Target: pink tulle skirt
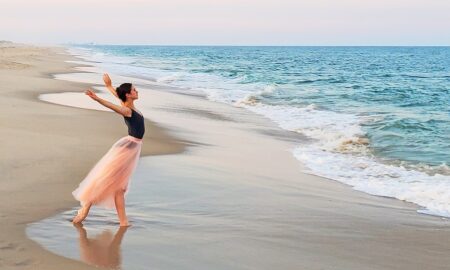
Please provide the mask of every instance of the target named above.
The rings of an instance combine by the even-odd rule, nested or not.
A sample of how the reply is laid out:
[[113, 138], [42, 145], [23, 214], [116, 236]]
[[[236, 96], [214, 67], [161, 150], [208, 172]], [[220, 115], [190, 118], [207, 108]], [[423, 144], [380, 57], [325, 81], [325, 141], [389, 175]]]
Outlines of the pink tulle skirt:
[[111, 148], [97, 163], [91, 170], [86, 177], [80, 184], [78, 188], [72, 192], [76, 200], [80, 201], [82, 206], [88, 203], [110, 209], [115, 207], [115, 194], [119, 191], [123, 191], [128, 192], [129, 180], [137, 165], [141, 150], [142, 140], [131, 136], [127, 136], [118, 140]]

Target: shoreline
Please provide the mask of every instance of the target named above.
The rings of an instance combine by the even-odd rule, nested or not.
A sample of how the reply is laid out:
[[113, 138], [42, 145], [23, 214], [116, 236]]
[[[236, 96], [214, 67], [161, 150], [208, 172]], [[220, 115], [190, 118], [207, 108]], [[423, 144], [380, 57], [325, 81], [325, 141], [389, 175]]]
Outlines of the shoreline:
[[[3, 97], [0, 102], [2, 130], [0, 141], [7, 142], [2, 150], [1, 159], [2, 182], [0, 189], [3, 195], [0, 199], [0, 209], [2, 224], [0, 235], [0, 268], [49, 269], [94, 269], [88, 265], [50, 253], [25, 235], [26, 225], [78, 205], [70, 194], [89, 170], [113, 143], [126, 134], [126, 128], [122, 125], [123, 120], [113, 114], [52, 104], [39, 100], [38, 95], [46, 93], [55, 93], [68, 91], [83, 92], [90, 84], [60, 81], [53, 79], [52, 74], [73, 72], [75, 67], [80, 65], [64, 62], [75, 58], [65, 53], [64, 48], [9, 44], [0, 48], [3, 60], [0, 64], [0, 79]], [[141, 155], [168, 154], [182, 152], [184, 143], [167, 135], [166, 131], [146, 119], [147, 136], [145, 136]]]

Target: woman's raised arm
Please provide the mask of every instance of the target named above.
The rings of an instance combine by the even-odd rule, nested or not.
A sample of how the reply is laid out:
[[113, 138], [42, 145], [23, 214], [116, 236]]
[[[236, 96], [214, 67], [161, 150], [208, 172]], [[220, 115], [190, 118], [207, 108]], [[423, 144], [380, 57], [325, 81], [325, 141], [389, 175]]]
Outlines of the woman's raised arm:
[[112, 94], [121, 101], [121, 104], [123, 104], [123, 101], [119, 98], [115, 89], [112, 85], [112, 82], [108, 74], [106, 73], [104, 74], [103, 75], [103, 80], [107, 88], [111, 93]]
[[129, 117], [133, 114], [132, 113], [131, 109], [125, 106], [121, 106], [114, 104], [99, 97], [90, 89], [89, 89], [85, 91], [85, 94], [92, 98], [92, 99], [96, 101], [102, 105], [108, 108], [109, 108], [117, 113], [127, 117]]

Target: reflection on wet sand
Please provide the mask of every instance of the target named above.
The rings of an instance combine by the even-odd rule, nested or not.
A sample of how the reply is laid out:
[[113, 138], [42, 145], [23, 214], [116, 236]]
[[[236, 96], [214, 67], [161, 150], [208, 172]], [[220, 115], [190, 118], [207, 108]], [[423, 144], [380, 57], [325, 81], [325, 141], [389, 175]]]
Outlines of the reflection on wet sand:
[[74, 227], [78, 230], [79, 236], [79, 243], [81, 260], [88, 264], [103, 267], [116, 269], [121, 267], [121, 253], [120, 246], [125, 233], [128, 227], [119, 227], [114, 236], [112, 230], [106, 230], [101, 233], [96, 235], [92, 238], [89, 238], [86, 229], [85, 230], [81, 224], [75, 224]]

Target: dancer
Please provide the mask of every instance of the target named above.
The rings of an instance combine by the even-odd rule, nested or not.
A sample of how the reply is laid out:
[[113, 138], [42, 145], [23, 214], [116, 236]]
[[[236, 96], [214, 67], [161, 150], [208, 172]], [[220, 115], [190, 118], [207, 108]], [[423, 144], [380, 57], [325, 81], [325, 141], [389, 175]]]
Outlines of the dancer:
[[129, 179], [136, 167], [138, 162], [141, 150], [143, 136], [145, 132], [144, 119], [143, 115], [134, 108], [134, 101], [138, 99], [138, 92], [134, 86], [130, 83], [125, 83], [114, 89], [110, 78], [108, 74], [104, 74], [103, 79], [107, 88], [113, 95], [121, 100], [121, 106], [117, 105], [100, 98], [90, 89], [84, 93], [102, 105], [111, 109], [124, 117], [125, 122], [128, 127], [128, 135], [118, 140], [111, 148], [98, 162], [91, 170], [76, 190], [72, 192], [73, 196], [79, 201], [82, 207], [78, 211], [77, 216], [73, 219], [73, 223], [81, 223], [87, 216], [92, 205], [96, 205], [111, 209], [115, 207], [120, 222], [120, 226], [130, 226], [125, 211], [125, 195], [128, 191], [129, 183]]

